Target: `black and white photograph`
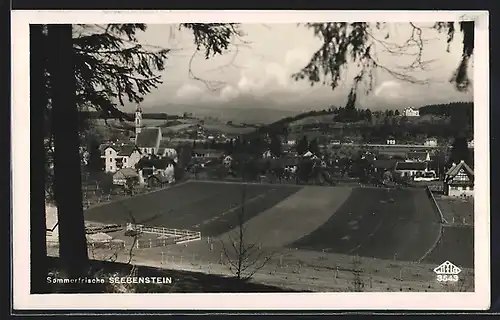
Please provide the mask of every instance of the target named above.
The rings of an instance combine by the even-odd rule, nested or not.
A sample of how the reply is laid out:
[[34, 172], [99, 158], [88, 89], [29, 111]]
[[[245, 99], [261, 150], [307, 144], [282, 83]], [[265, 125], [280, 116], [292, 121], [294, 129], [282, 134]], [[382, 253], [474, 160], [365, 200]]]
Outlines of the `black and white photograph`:
[[190, 12], [14, 11], [12, 15], [13, 73], [13, 250], [14, 308], [89, 309], [260, 309], [476, 309], [489, 307], [489, 121], [488, 12], [435, 11], [431, 12], [309, 11]]

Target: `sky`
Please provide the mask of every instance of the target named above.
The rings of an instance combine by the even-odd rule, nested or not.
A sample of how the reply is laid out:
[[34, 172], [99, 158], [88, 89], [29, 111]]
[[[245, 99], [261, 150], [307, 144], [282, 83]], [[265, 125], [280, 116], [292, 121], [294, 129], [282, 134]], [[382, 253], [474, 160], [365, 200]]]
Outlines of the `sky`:
[[[250, 108], [254, 106], [271, 109], [297, 111], [325, 109], [333, 105], [344, 106], [350, 87], [351, 80], [356, 71], [356, 66], [352, 64], [347, 69], [338, 88], [334, 90], [319, 83], [312, 87], [307, 81], [295, 81], [290, 76], [306, 65], [314, 52], [320, 47], [321, 43], [311, 30], [296, 24], [242, 24], [241, 28], [245, 35], [235, 43], [225, 55], [205, 60], [202, 53], [193, 54], [195, 50], [192, 34], [185, 30], [179, 30], [177, 25], [148, 25], [147, 31], [137, 36], [141, 43], [171, 49], [165, 70], [162, 74], [163, 83], [145, 98], [140, 106], [145, 110], [168, 112], [177, 112], [181, 109], [192, 110], [199, 108]], [[434, 60], [426, 71], [411, 74], [420, 79], [430, 79], [427, 85], [414, 84], [399, 80], [381, 69], [376, 69], [374, 87], [370, 94], [360, 96], [357, 107], [374, 109], [402, 109], [409, 106], [417, 107], [428, 104], [456, 101], [473, 101], [472, 92], [459, 93], [449, 81], [460, 60], [462, 36], [458, 31], [448, 53], [445, 36], [440, 34], [428, 27], [432, 25], [419, 23], [418, 27], [423, 27], [423, 37], [426, 41], [423, 52], [424, 60]], [[385, 30], [372, 34], [379, 39], [384, 39], [384, 35], [388, 33], [392, 36], [387, 41], [398, 44], [403, 44], [413, 31], [408, 23], [388, 23]], [[397, 56], [387, 53], [381, 44], [375, 42], [378, 60], [385, 66], [390, 69], [408, 65], [414, 58]], [[126, 105], [127, 110], [136, 107], [132, 105]], [[193, 76], [204, 80], [195, 80]], [[190, 77], [190, 62], [192, 74]]]

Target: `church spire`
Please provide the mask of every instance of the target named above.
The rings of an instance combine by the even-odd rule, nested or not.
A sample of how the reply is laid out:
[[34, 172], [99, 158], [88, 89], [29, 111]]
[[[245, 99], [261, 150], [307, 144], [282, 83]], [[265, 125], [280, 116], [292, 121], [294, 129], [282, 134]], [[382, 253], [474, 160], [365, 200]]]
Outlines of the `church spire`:
[[141, 131], [142, 123], [142, 110], [139, 105], [138, 105], [135, 112], [135, 136], [136, 142], [138, 136]]

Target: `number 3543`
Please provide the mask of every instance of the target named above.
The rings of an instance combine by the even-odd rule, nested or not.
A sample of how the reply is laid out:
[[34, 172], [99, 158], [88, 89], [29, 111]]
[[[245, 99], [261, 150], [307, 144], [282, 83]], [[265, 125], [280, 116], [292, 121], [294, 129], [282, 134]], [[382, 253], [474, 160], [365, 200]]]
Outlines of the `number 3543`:
[[437, 281], [442, 282], [457, 282], [459, 279], [458, 275], [437, 275]]

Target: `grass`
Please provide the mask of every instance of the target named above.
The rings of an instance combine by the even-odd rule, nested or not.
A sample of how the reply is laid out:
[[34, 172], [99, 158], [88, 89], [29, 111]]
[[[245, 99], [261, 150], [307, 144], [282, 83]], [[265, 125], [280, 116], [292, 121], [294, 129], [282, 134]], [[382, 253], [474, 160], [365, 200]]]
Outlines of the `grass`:
[[[94, 277], [105, 280], [105, 284], [92, 284], [82, 288], [82, 292], [91, 293], [210, 293], [233, 292], [293, 292], [294, 290], [281, 288], [273, 286], [249, 282], [242, 282], [235, 278], [201, 273], [178, 270], [168, 270], [142, 266], [134, 267], [129, 264], [92, 260], [90, 260], [90, 264], [89, 277]], [[141, 277], [172, 277], [172, 284], [144, 284], [122, 285], [110, 284], [108, 280], [111, 277], [126, 277], [130, 275]], [[55, 257], [49, 257], [49, 274], [53, 277], [58, 277], [65, 278], [61, 275], [61, 271], [60, 259]], [[64, 292], [66, 288], [64, 284], [55, 283], [57, 284], [49, 284], [49, 293], [57, 293]]]
[[[243, 184], [230, 184], [199, 182], [189, 182], [171, 188], [119, 201], [89, 209], [85, 213], [85, 220], [106, 223], [126, 224], [133, 221], [151, 226], [201, 231], [204, 236], [215, 236], [230, 230], [234, 227], [235, 219], [242, 202], [242, 196]], [[285, 186], [246, 185], [247, 203], [245, 210], [245, 220], [252, 218], [268, 208], [273, 206], [285, 198], [298, 191], [301, 187]], [[258, 198], [258, 201], [250, 201], [254, 198]]]
[[435, 248], [424, 260], [423, 262], [440, 264], [445, 261], [449, 261], [461, 268], [474, 268], [474, 229], [471, 227], [452, 227], [448, 226], [443, 229], [442, 238]]
[[[329, 252], [378, 258], [416, 261], [431, 247], [438, 235], [439, 227], [436, 217], [428, 200], [422, 190], [373, 188], [355, 188], [349, 197], [338, 210], [332, 213], [331, 218], [319, 228], [290, 245], [292, 247], [308, 250]], [[415, 197], [420, 201], [416, 202]]]

